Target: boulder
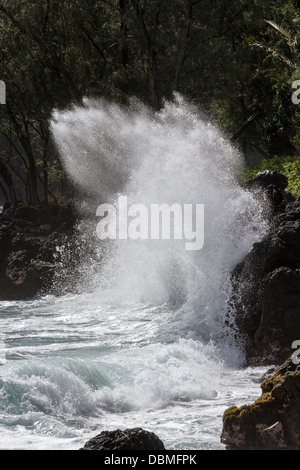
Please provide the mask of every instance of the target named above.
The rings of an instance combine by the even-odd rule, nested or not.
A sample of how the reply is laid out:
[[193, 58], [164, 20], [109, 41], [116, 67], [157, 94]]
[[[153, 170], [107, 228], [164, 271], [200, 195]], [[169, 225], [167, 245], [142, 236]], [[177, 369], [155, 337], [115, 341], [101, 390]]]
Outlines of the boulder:
[[287, 359], [291, 351], [291, 345], [294, 340], [300, 338], [300, 198], [298, 197], [291, 202], [283, 203], [279, 212], [271, 214], [269, 232], [260, 242], [255, 243], [251, 251], [237, 267], [232, 272], [233, 294], [231, 301], [235, 314], [236, 325], [244, 341], [246, 356], [248, 364], [257, 365], [280, 364]]
[[249, 190], [255, 193], [258, 198], [263, 202], [265, 217], [269, 218], [278, 213], [284, 209], [284, 203], [293, 201], [293, 196], [285, 192], [285, 191], [288, 186], [288, 178], [276, 171], [266, 170], [256, 174], [253, 178], [247, 181], [245, 187]]
[[73, 234], [76, 218], [74, 208], [69, 205], [62, 205], [50, 204], [37, 207], [22, 205], [16, 208], [7, 208], [0, 216], [0, 300], [17, 300], [29, 298], [50, 287], [52, 281], [60, 261], [58, 248], [64, 244]]
[[250, 188], [261, 187], [266, 188], [271, 185], [277, 187], [280, 191], [284, 191], [288, 186], [288, 180], [286, 176], [279, 173], [280, 172], [270, 170], [266, 170], [258, 173], [251, 179], [246, 182], [246, 187]]
[[300, 450], [300, 365], [295, 364], [289, 359], [261, 384], [262, 395], [252, 404], [239, 407], [233, 406], [226, 410], [223, 416], [223, 428], [221, 436], [221, 442], [225, 445], [227, 450]]
[[131, 450], [165, 450], [164, 444], [162, 442], [155, 434], [144, 430], [140, 428], [134, 428], [132, 429], [108, 431], [104, 431], [95, 437], [89, 440], [80, 450], [112, 450], [116, 451]]

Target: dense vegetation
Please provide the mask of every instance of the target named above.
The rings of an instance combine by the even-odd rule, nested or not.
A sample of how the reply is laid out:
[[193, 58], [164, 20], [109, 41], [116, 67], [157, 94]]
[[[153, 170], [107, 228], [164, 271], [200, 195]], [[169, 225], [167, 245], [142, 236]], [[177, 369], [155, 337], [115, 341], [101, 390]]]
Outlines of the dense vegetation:
[[80, 103], [83, 96], [103, 97], [123, 102], [132, 94], [157, 109], [177, 91], [199, 105], [205, 114], [219, 124], [230, 139], [240, 147], [247, 161], [253, 162], [256, 157], [268, 159], [278, 155], [296, 158], [300, 151], [299, 115], [300, 107], [292, 102], [292, 83], [299, 78], [300, 2], [283, 0], [214, 0], [87, 0], [83, 2], [76, 0], [0, 0], [0, 79], [5, 82], [7, 91], [6, 104], [0, 106], [0, 199], [14, 203], [19, 200], [32, 203], [62, 200], [70, 186], [66, 184], [63, 170], [49, 134], [48, 121], [53, 108], [66, 108], [72, 103]]
[[300, 194], [300, 161], [294, 157], [288, 156], [275, 156], [275, 157], [267, 159], [262, 160], [260, 164], [247, 167], [243, 176], [245, 181], [249, 179], [254, 177], [258, 172], [266, 170], [272, 170], [277, 171], [287, 177], [288, 181], [288, 186], [286, 190], [289, 193], [295, 196]]

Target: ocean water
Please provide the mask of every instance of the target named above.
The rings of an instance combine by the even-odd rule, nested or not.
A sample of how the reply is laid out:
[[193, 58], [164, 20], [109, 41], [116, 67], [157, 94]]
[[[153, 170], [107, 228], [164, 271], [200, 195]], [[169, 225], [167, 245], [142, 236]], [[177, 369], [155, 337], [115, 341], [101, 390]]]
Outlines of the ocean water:
[[169, 305], [125, 305], [121, 308], [108, 304], [100, 306], [93, 295], [68, 295], [61, 297], [48, 296], [24, 302], [2, 302], [0, 319], [2, 341], [0, 375], [0, 449], [35, 449], [78, 449], [89, 439], [104, 430], [140, 427], [156, 433], [163, 441], [167, 449], [201, 450], [224, 449], [220, 441], [222, 426], [222, 414], [228, 406], [250, 403], [260, 396], [259, 380], [265, 368], [247, 368], [228, 365], [217, 345], [185, 337], [177, 338], [167, 332], [173, 323], [174, 313]]
[[[215, 125], [206, 120], [198, 109], [178, 95], [156, 114], [134, 99], [127, 107], [99, 100], [84, 100], [83, 105], [52, 113], [51, 131], [68, 175], [79, 192], [80, 217], [77, 244], [91, 245], [100, 257], [78, 258], [76, 273], [77, 288], [70, 293], [59, 288], [68, 272], [68, 260], [72, 259], [72, 249], [66, 246], [56, 247], [64, 256], [54, 292], [27, 301], [0, 302], [0, 449], [78, 449], [90, 438], [104, 430], [140, 427], [156, 433], [170, 450], [212, 450], [225, 449], [220, 440], [223, 413], [229, 406], [250, 403], [260, 396], [259, 380], [266, 368], [246, 368], [242, 339], [235, 328], [235, 313], [230, 303], [231, 291], [230, 272], [265, 234], [267, 227], [262, 215], [262, 205], [239, 182], [244, 160]], [[204, 247], [200, 250], [188, 251], [184, 240], [98, 240], [95, 234], [98, 221], [95, 210], [99, 203], [115, 204], [120, 195], [127, 196], [129, 204], [142, 204], [147, 207], [152, 204], [204, 204]]]

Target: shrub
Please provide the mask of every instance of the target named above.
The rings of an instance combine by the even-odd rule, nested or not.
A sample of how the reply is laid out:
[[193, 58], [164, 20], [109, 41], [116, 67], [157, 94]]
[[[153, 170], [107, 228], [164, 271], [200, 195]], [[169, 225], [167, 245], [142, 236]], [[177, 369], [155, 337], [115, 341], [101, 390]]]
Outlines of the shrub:
[[253, 166], [249, 166], [245, 171], [244, 177], [246, 181], [254, 177], [258, 172], [266, 170], [270, 170], [277, 171], [282, 174], [288, 178], [288, 186], [286, 190], [288, 192], [295, 196], [300, 195], [300, 161], [294, 157], [288, 156], [279, 157], [281, 156], [276, 156], [270, 159], [264, 159], [259, 165]]

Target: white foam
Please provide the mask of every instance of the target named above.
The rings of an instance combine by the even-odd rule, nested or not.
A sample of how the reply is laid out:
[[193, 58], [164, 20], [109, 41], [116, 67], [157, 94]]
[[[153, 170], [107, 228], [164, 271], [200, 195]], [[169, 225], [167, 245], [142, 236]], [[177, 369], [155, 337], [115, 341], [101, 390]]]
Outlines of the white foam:
[[[159, 304], [169, 301], [186, 305], [181, 311], [183, 329], [196, 327], [199, 322], [206, 323], [208, 330], [218, 332], [220, 319], [224, 318], [231, 287], [229, 276], [232, 269], [264, 234], [266, 227], [261, 216], [261, 207], [249, 192], [243, 190], [239, 184], [239, 176], [243, 167], [243, 160], [240, 154], [224, 137], [218, 128], [202, 118], [198, 110], [177, 94], [172, 102], [166, 102], [162, 110], [155, 113], [134, 100], [126, 107], [100, 100], [96, 101], [85, 99], [83, 107], [77, 106], [67, 111], [54, 112], [51, 127], [54, 138], [63, 159], [66, 170], [76, 186], [84, 190], [89, 204], [113, 203], [121, 192], [127, 196], [129, 203], [154, 204], [205, 204], [205, 240], [203, 250], [189, 253], [181, 241], [149, 240], [130, 241], [115, 240], [100, 272], [88, 281], [100, 303], [105, 297], [115, 304], [129, 301]], [[95, 232], [97, 220], [94, 215], [92, 226]], [[221, 320], [221, 329], [225, 326]]]
[[101, 203], [115, 201], [120, 194], [126, 194], [130, 203], [205, 204], [205, 240], [203, 249], [198, 252], [188, 252], [182, 243], [163, 241], [117, 241], [110, 246], [100, 264], [90, 259], [82, 268], [81, 293], [62, 297], [49, 296], [22, 302], [3, 302], [1, 315], [5, 362], [0, 363], [0, 427], [4, 437], [1, 448], [78, 448], [98, 431], [120, 427], [140, 426], [153, 431], [172, 449], [219, 448], [223, 412], [227, 407], [244, 403], [259, 395], [259, 385], [253, 382], [247, 372], [238, 370], [244, 359], [242, 348], [236, 342], [232, 329], [226, 329], [224, 318], [231, 314], [228, 303], [231, 292], [230, 271], [264, 234], [266, 227], [262, 220], [260, 206], [250, 193], [239, 187], [239, 175], [244, 163], [241, 156], [216, 127], [201, 117], [200, 113], [179, 95], [171, 102], [166, 102], [162, 110], [155, 113], [134, 100], [128, 108], [100, 100], [85, 100], [84, 104], [62, 112], [54, 111], [51, 129], [66, 169], [75, 186], [83, 190], [86, 200], [89, 231], [82, 232], [78, 243], [93, 243], [97, 222], [94, 209]]

